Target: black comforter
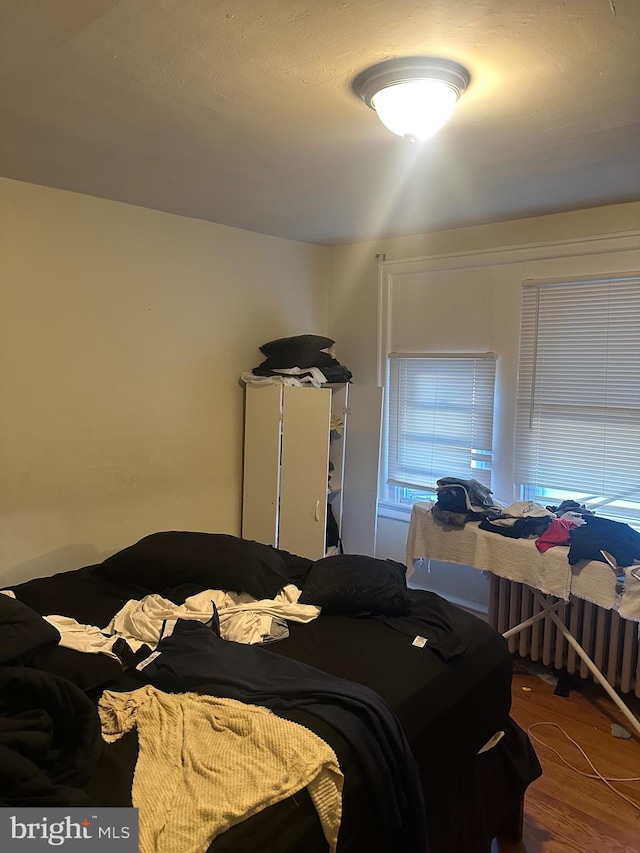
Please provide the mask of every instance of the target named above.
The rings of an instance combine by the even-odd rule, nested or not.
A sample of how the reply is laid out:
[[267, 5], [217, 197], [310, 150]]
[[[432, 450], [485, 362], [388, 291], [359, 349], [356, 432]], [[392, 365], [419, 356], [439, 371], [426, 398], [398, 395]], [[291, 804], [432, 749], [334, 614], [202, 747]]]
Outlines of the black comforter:
[[88, 805], [89, 799], [81, 789], [94, 771], [101, 746], [99, 719], [94, 705], [80, 688], [65, 679], [35, 667], [59, 641], [59, 633], [36, 613], [21, 603], [0, 594], [0, 804], [7, 806], [66, 805]]

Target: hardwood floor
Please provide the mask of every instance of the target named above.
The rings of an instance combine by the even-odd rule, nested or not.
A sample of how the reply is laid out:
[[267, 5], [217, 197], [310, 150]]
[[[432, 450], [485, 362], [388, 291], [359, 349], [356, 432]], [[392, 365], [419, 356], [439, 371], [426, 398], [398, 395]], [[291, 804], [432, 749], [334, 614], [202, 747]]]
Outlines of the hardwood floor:
[[[529, 787], [525, 800], [525, 821], [523, 841], [518, 845], [494, 842], [492, 853], [640, 853], [640, 782], [611, 784], [639, 805], [637, 809], [616, 795], [600, 780], [586, 778], [569, 768], [550, 750], [533, 741], [543, 769], [543, 776]], [[635, 736], [630, 739], [613, 738], [610, 729], [611, 723], [617, 723], [628, 729], [629, 725], [602, 689], [586, 681], [579, 690], [572, 690], [569, 699], [554, 695], [554, 689], [537, 675], [517, 671], [514, 676], [512, 717], [526, 730], [536, 722], [556, 722], [583, 748], [600, 773], [610, 778], [640, 777], [640, 740]], [[568, 762], [586, 772], [592, 772], [581, 754], [557, 728], [539, 726], [529, 733], [552, 745]], [[635, 714], [640, 716], [640, 702], [634, 698], [630, 705]]]

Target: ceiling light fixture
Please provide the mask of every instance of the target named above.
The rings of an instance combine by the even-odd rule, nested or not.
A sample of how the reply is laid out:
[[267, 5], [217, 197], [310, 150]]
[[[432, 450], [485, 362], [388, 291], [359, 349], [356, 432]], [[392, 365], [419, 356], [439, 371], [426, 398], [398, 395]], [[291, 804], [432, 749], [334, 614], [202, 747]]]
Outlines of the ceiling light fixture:
[[383, 124], [394, 133], [413, 142], [427, 139], [437, 132], [450, 117], [457, 101], [470, 82], [470, 75], [464, 67], [450, 60], [428, 57], [406, 57], [386, 61], [366, 69], [354, 78], [351, 87], [355, 94], [376, 111]]

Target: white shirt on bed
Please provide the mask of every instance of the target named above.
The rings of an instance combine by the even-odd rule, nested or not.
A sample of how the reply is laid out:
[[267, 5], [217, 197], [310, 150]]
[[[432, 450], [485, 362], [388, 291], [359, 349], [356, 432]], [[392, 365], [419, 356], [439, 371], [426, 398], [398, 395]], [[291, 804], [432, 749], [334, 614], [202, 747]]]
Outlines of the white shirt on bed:
[[217, 590], [206, 590], [185, 600], [184, 604], [178, 605], [157, 594], [150, 594], [139, 600], [129, 600], [104, 629], [82, 625], [67, 617], [53, 616], [47, 618], [61, 633], [60, 645], [87, 652], [112, 654], [111, 647], [118, 638], [123, 638], [135, 652], [144, 644], [154, 648], [162, 637], [164, 623], [181, 619], [190, 619], [207, 623], [213, 616], [212, 601], [217, 610], [220, 623], [220, 634], [223, 639], [249, 644], [264, 643], [282, 636], [282, 621], [288, 620], [306, 623], [316, 618], [321, 612], [319, 607], [297, 604], [301, 591], [292, 584], [286, 586], [272, 599], [258, 600], [247, 594]]

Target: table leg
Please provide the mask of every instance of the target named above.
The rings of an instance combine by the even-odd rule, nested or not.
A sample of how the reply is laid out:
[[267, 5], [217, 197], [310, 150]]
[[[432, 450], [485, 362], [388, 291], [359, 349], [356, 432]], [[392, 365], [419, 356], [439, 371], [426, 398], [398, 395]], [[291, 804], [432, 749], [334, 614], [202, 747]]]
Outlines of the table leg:
[[536, 622], [546, 617], [547, 613], [551, 612], [551, 608], [554, 608], [561, 606], [564, 602], [561, 600], [552, 605], [548, 610], [545, 604], [545, 609], [506, 631], [502, 635], [506, 640], [519, 633]]
[[543, 615], [547, 615], [556, 625], [567, 641], [585, 664], [594, 677], [597, 683], [601, 684], [604, 689], [640, 737], [640, 720], [633, 714], [602, 673], [596, 666], [588, 655], [544, 598], [537, 590], [533, 590], [533, 594], [544, 608]]
[[565, 603], [560, 599], [552, 604], [549, 597], [543, 596], [538, 590], [531, 588], [532, 594], [541, 606], [543, 610], [501, 634], [506, 640], [517, 634], [539, 621], [548, 617], [552, 620], [576, 654], [580, 657], [593, 676], [596, 682], [602, 686], [636, 732], [640, 737], [640, 721], [630, 710], [603, 674], [597, 667], [555, 611]]

